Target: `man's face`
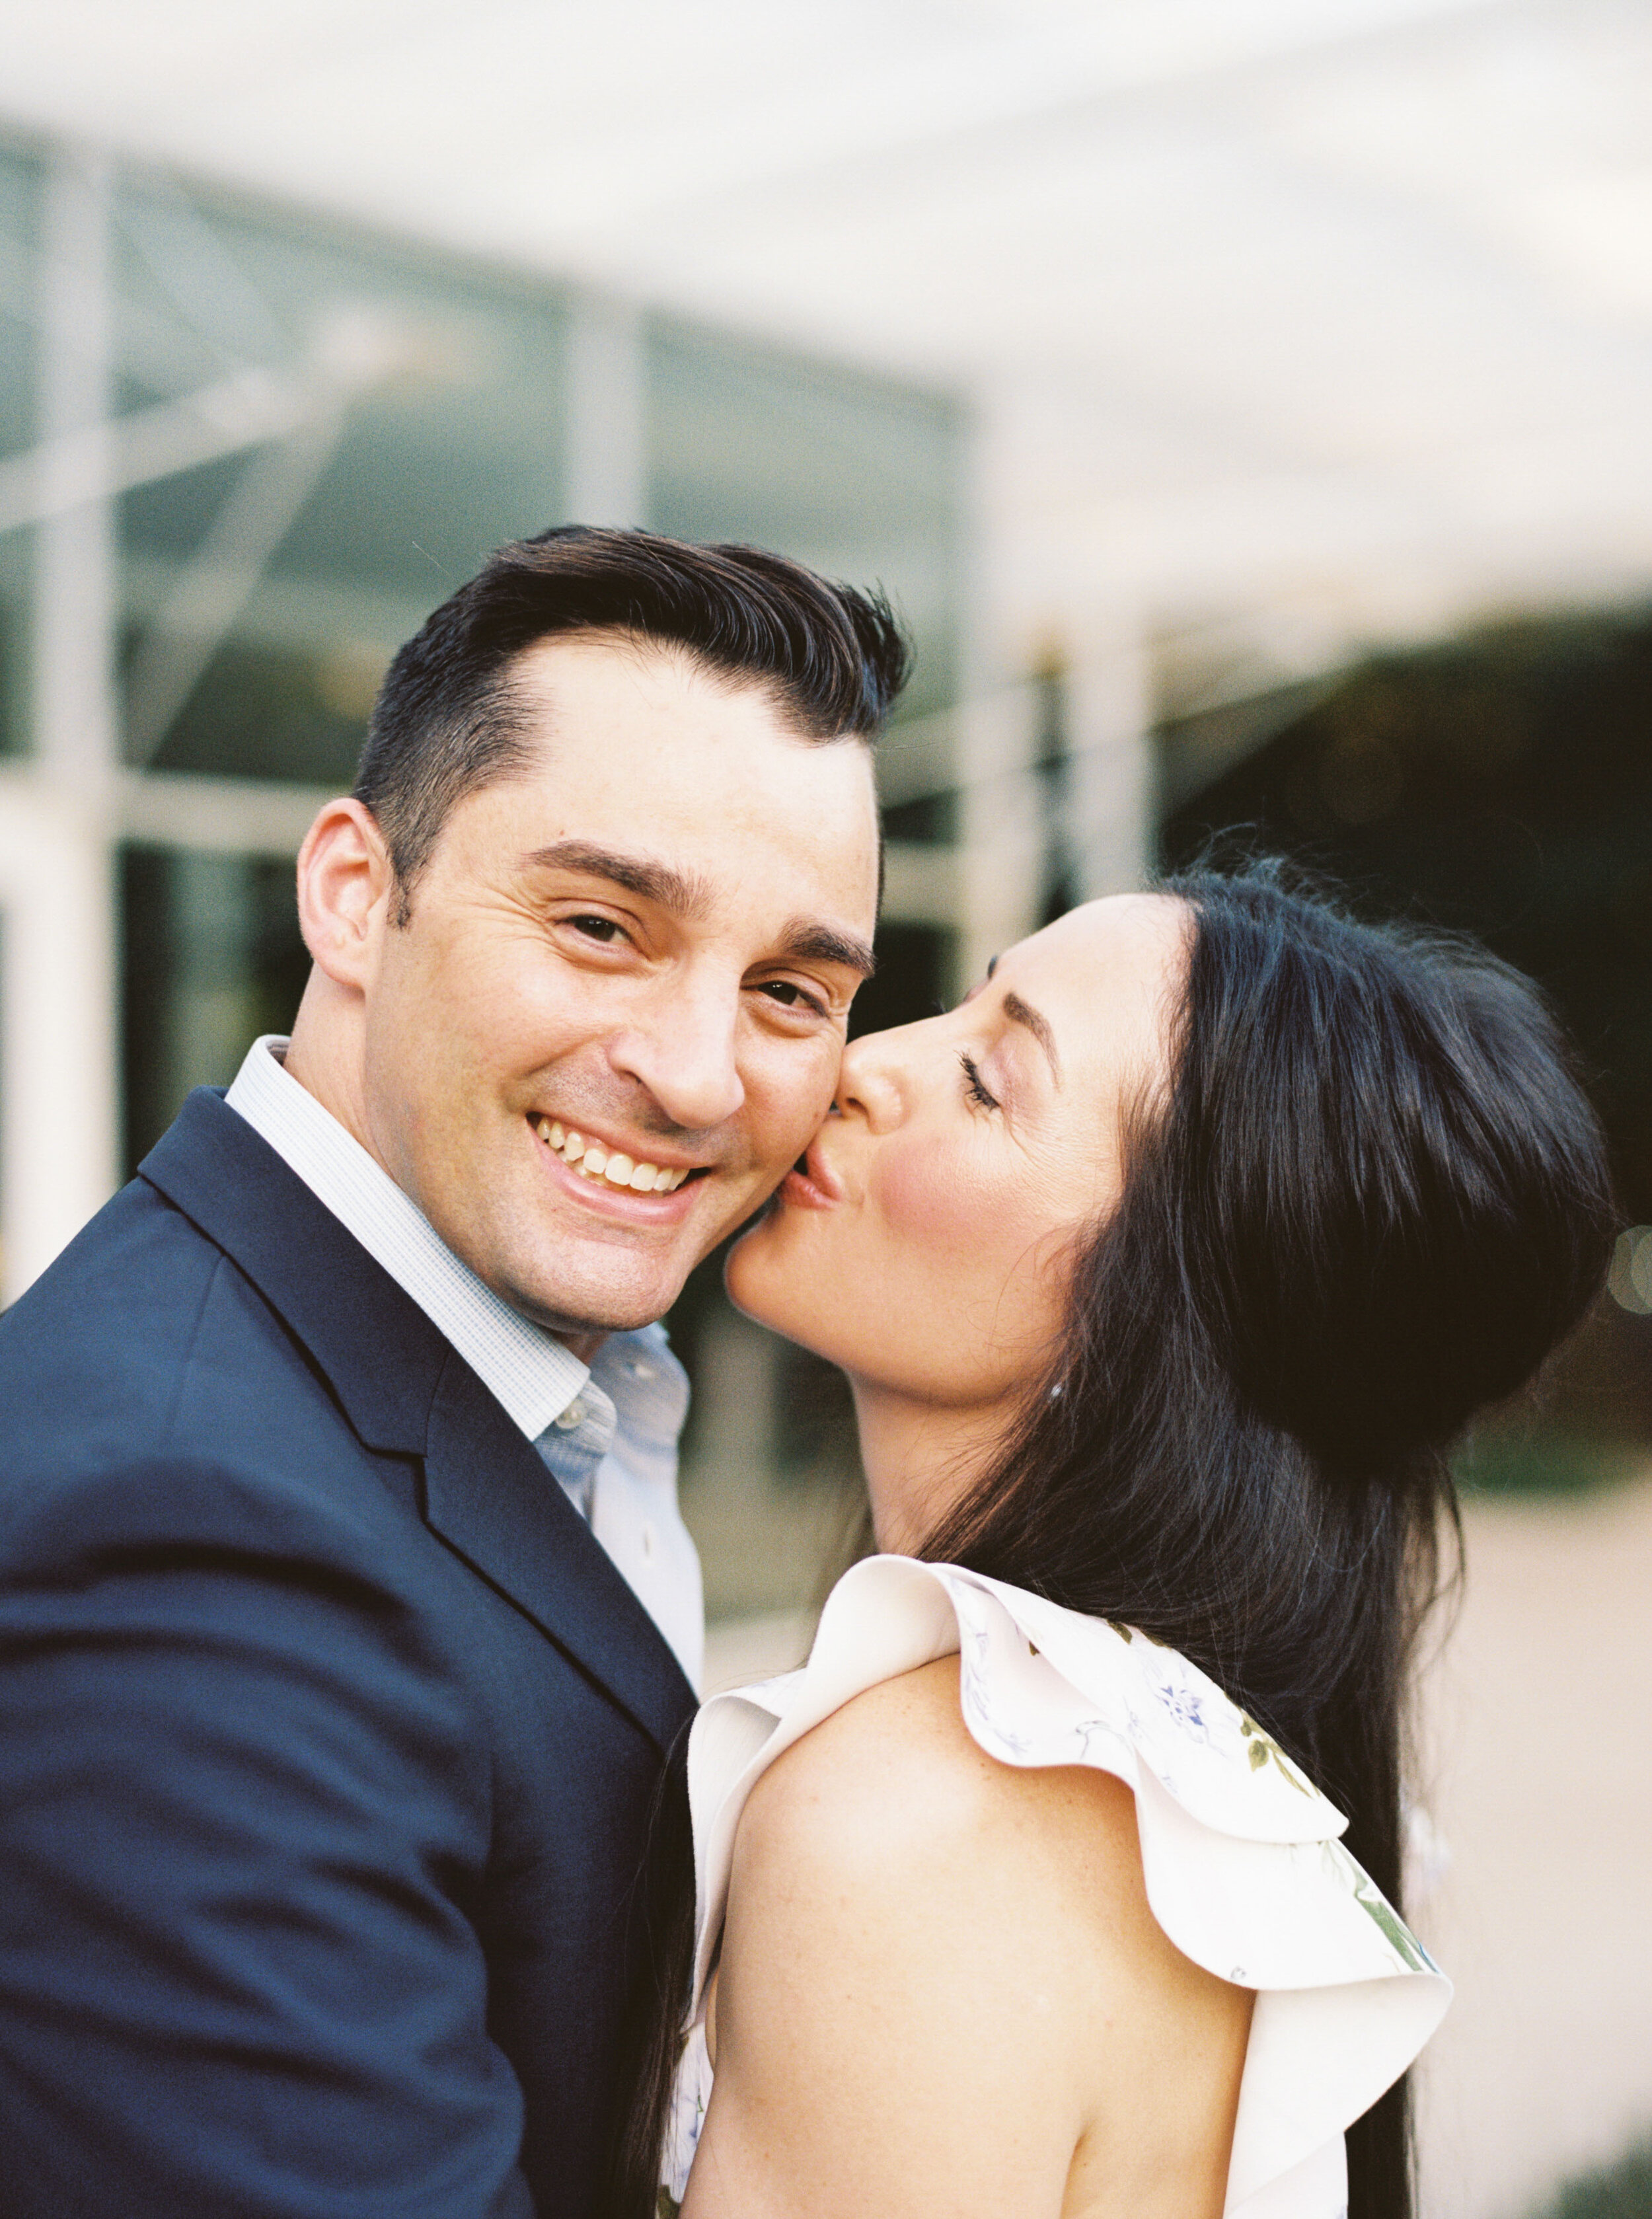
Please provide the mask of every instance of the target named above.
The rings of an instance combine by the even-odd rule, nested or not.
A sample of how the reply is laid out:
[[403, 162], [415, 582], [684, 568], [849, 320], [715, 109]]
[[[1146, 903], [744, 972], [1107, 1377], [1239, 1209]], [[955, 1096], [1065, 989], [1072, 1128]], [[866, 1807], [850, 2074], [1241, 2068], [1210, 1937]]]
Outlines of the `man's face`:
[[833, 1097], [850, 1000], [866, 967], [877, 904], [877, 826], [870, 753], [858, 742], [813, 744], [791, 734], [764, 690], [706, 674], [684, 656], [611, 637], [544, 640], [522, 655], [512, 674], [539, 741], [531, 769], [472, 794], [455, 807], [413, 892], [409, 923], [382, 925], [366, 992], [365, 1111], [370, 1147], [452, 1248], [506, 1301], [569, 1337], [641, 1326], [669, 1308], [691, 1267], [767, 1196], [817, 1129]]

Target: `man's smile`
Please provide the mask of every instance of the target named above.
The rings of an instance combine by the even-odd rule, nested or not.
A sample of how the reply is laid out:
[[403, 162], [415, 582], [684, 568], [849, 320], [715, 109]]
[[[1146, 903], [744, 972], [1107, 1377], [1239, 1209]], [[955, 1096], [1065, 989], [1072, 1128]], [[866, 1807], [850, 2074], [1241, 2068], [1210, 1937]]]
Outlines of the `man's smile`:
[[537, 1148], [551, 1170], [556, 1184], [585, 1209], [612, 1221], [664, 1228], [678, 1226], [694, 1208], [697, 1191], [713, 1166], [660, 1161], [661, 1150], [644, 1157], [637, 1142], [630, 1148], [618, 1146], [612, 1135], [597, 1136], [535, 1111], [526, 1117]]
[[542, 1116], [535, 1127], [539, 1138], [569, 1166], [575, 1167], [587, 1178], [605, 1178], [610, 1184], [643, 1194], [673, 1192], [699, 1167], [663, 1165], [635, 1158], [620, 1149], [608, 1150], [598, 1141]]

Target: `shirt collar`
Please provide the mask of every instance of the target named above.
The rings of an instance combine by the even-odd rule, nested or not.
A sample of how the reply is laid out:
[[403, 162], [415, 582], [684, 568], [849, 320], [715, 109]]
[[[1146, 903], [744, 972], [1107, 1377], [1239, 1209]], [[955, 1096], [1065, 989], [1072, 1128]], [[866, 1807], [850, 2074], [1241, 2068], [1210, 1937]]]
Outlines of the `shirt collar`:
[[283, 1068], [288, 1038], [272, 1034], [253, 1042], [226, 1098], [434, 1323], [527, 1437], [536, 1439], [575, 1400], [590, 1376], [590, 1370], [561, 1342], [508, 1305], [448, 1247], [414, 1203], [317, 1099]]
[[668, 1458], [674, 1476], [676, 1445], [691, 1396], [686, 1373], [669, 1348], [664, 1327], [657, 1323], [634, 1332], [610, 1334], [594, 1355], [587, 1383], [537, 1441], [539, 1452], [581, 1513], [589, 1518], [597, 1468], [617, 1445], [634, 1468], [647, 1472]]
[[619, 1431], [632, 1445], [674, 1451], [687, 1412], [691, 1395], [687, 1374], [670, 1347], [665, 1326], [656, 1322], [633, 1332], [612, 1333], [593, 1356], [591, 1384], [604, 1390], [615, 1407]]

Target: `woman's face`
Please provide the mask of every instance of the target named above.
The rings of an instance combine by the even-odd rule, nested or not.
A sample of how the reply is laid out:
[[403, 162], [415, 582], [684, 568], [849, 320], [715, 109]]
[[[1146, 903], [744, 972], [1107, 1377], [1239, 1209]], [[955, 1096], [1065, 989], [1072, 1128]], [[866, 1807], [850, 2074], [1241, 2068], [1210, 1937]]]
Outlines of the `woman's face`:
[[998, 959], [988, 979], [949, 1014], [858, 1041], [847, 1048], [836, 1102], [800, 1170], [789, 1174], [769, 1215], [732, 1251], [726, 1276], [733, 1300], [753, 1317], [842, 1366], [856, 1386], [999, 1420], [1047, 1358], [1060, 1327], [1073, 1237], [1116, 1201], [1121, 1186], [1121, 1116], [1168, 1077], [1167, 1032], [1185, 973], [1188, 913], [1168, 896], [1115, 896], [1075, 910]]

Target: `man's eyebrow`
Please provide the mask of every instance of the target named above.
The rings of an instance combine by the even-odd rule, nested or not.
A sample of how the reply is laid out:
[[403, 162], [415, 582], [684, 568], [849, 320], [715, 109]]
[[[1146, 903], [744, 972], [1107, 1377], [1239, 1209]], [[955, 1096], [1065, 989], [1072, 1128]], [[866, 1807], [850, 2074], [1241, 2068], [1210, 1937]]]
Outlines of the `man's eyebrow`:
[[604, 879], [628, 892], [655, 903], [688, 921], [701, 921], [711, 910], [710, 892], [702, 880], [655, 858], [610, 850], [586, 841], [570, 837], [530, 853], [525, 860], [529, 867], [556, 868]]
[[822, 961], [839, 965], [855, 972], [864, 979], [873, 975], [876, 960], [871, 945], [859, 937], [808, 917], [792, 918], [779, 935], [779, 952], [781, 957], [798, 961]]
[[1053, 1030], [1046, 1018], [1011, 991], [1005, 993], [1002, 1005], [1003, 1013], [1009, 1020], [1023, 1026], [1033, 1033], [1046, 1055], [1054, 1081], [1058, 1087], [1061, 1085], [1061, 1069]]
[[[711, 892], [703, 880], [655, 858], [606, 849], [593, 842], [570, 837], [530, 853], [524, 860], [529, 867], [555, 868], [602, 878], [644, 899], [650, 900], [689, 922], [702, 922], [712, 907]], [[800, 917], [790, 920], [779, 936], [777, 956], [782, 960], [824, 961], [842, 966], [867, 979], [876, 968], [873, 953], [869, 942], [813, 918]]]

